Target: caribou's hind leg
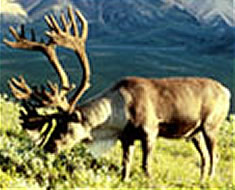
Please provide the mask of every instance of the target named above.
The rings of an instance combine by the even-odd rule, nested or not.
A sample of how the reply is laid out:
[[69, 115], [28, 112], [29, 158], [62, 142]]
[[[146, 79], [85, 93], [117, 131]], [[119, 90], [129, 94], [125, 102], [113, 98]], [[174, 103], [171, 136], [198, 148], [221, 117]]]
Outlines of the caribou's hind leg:
[[202, 182], [205, 178], [205, 172], [207, 160], [206, 156], [207, 156], [206, 152], [205, 151], [205, 143], [203, 137], [201, 133], [197, 134], [196, 136], [192, 137], [192, 141], [196, 149], [200, 155], [201, 159], [201, 163], [200, 170], [201, 170], [200, 179]]
[[207, 150], [209, 155], [210, 161], [209, 173], [208, 173], [210, 178], [213, 178], [215, 173], [215, 169], [218, 159], [216, 152], [216, 138], [217, 131], [226, 117], [228, 110], [229, 109], [222, 110], [218, 109], [214, 109], [214, 113], [213, 111], [209, 116], [208, 115], [203, 125], [202, 129], [202, 133], [206, 143]]
[[205, 139], [207, 150], [209, 154], [210, 162], [209, 173], [208, 173], [210, 178], [212, 178], [214, 176], [215, 172], [216, 158], [217, 158], [216, 153], [216, 149], [215, 151], [216, 146], [215, 131], [213, 130], [204, 129], [203, 131], [203, 135]]

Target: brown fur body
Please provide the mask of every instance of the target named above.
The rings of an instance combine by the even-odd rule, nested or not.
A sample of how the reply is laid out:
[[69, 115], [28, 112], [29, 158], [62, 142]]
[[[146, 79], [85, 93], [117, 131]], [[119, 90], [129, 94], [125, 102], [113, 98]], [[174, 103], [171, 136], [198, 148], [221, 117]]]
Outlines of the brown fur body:
[[149, 79], [133, 77], [129, 77], [120, 81], [111, 89], [111, 93], [117, 90], [123, 94], [128, 117], [128, 122], [121, 134], [120, 137], [123, 147], [123, 178], [128, 178], [130, 170], [131, 155], [133, 151], [133, 147], [135, 139], [140, 139], [142, 143], [143, 155], [143, 168], [146, 173], [148, 173], [148, 158], [157, 136], [168, 138], [183, 138], [191, 139], [201, 156], [202, 161], [201, 174], [201, 178], [204, 178], [206, 159], [206, 155], [203, 150], [197, 137], [198, 133], [202, 133], [202, 136], [205, 140], [206, 144], [206, 148], [209, 154], [210, 160], [210, 169], [209, 174], [212, 175], [214, 171], [216, 130], [224, 119], [226, 118], [229, 108], [230, 95], [228, 90], [219, 83], [213, 80], [205, 78], [177, 78], [155, 79]]

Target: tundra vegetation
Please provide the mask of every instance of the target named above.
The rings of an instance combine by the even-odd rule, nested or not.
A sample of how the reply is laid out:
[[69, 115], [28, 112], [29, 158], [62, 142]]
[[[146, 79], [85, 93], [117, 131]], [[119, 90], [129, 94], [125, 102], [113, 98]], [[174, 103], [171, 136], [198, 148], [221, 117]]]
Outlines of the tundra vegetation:
[[201, 183], [199, 179], [200, 158], [192, 144], [188, 143], [184, 140], [171, 140], [159, 138], [156, 142], [153, 153], [153, 161], [151, 166], [152, 174], [150, 178], [145, 176], [140, 167], [141, 159], [141, 147], [139, 142], [136, 143], [137, 148], [134, 155], [131, 180], [125, 182], [121, 181], [121, 156], [122, 152], [120, 142], [100, 158], [94, 158], [83, 144], [78, 144], [70, 151], [65, 150], [56, 155], [45, 152], [34, 145], [29, 137], [22, 128], [20, 124], [19, 118], [21, 106], [6, 95], [1, 95], [0, 98], [0, 143], [0, 188], [33, 188], [50, 188], [54, 189], [63, 188], [87, 187], [130, 188], [135, 189], [153, 187], [158, 189], [162, 188], [187, 189], [206, 189], [210, 188], [227, 189], [235, 189], [234, 169], [235, 165], [233, 159], [235, 156], [235, 115], [230, 115], [219, 129], [218, 134], [218, 151], [220, 160], [217, 165], [217, 171], [215, 177], [211, 180], [208, 179]]

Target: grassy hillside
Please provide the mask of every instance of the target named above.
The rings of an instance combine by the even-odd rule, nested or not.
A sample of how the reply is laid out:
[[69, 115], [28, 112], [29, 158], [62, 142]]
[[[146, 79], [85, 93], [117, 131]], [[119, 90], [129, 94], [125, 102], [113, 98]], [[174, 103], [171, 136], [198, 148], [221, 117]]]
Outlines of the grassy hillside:
[[132, 166], [133, 175], [128, 182], [120, 182], [121, 166], [120, 167], [121, 158], [120, 142], [109, 152], [101, 158], [95, 160], [82, 145], [78, 145], [68, 152], [63, 152], [56, 156], [48, 153], [45, 153], [41, 150], [33, 145], [25, 132], [21, 129], [18, 117], [19, 115], [20, 106], [1, 95], [0, 98], [0, 157], [0, 188], [17, 188], [21, 187], [26, 189], [31, 188], [33, 189], [40, 188], [44, 189], [49, 188], [62, 188], [64, 189], [76, 187], [89, 187], [130, 188], [135, 189], [152, 187], [157, 188], [165, 188], [169, 187], [179, 189], [206, 189], [210, 188], [231, 189], [235, 189], [235, 180], [233, 175], [234, 169], [233, 158], [235, 155], [235, 138], [234, 134], [235, 126], [235, 119], [234, 115], [230, 117], [229, 121], [224, 122], [219, 131], [218, 138], [218, 149], [220, 157], [215, 178], [213, 180], [200, 183], [199, 178], [199, 157], [191, 143], [188, 143], [183, 140], [172, 140], [158, 139], [155, 147], [152, 165], [152, 178], [146, 178], [140, 168], [141, 160], [140, 142], [136, 143], [137, 148], [135, 154], [134, 162]]

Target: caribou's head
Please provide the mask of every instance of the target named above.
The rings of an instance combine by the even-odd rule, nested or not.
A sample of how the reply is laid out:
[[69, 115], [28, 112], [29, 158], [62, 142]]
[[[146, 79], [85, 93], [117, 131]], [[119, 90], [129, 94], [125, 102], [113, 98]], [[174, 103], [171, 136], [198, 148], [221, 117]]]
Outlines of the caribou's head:
[[[81, 122], [79, 122], [75, 120], [69, 116], [69, 118], [65, 118], [65, 121], [61, 118], [53, 119], [49, 127], [48, 128], [49, 133], [46, 133], [44, 137], [40, 135], [40, 146], [46, 151], [54, 153], [56, 152], [60, 152], [61, 150], [68, 149], [72, 148], [74, 145], [80, 142], [91, 142], [92, 140], [90, 129], [89, 127], [84, 127]], [[48, 134], [48, 138], [47, 140], [47, 136]], [[51, 130], [51, 135], [50, 133]], [[41, 138], [43, 137], [44, 139]]]
[[35, 143], [37, 145], [47, 151], [52, 153], [56, 153], [62, 150], [72, 148], [76, 144], [80, 142], [92, 142], [92, 137], [90, 131], [90, 126], [84, 123], [84, 120], [80, 116], [80, 112], [77, 110], [70, 114], [66, 112], [54, 110], [42, 110], [31, 107], [31, 109], [29, 112], [30, 106], [24, 103], [24, 109], [22, 109], [20, 118], [22, 122], [21, 124], [24, 130], [28, 133], [31, 138]]
[[[68, 18], [62, 13], [60, 17], [62, 29], [56, 20], [52, 15], [45, 16], [45, 20], [49, 28], [45, 33], [50, 40], [45, 44], [43, 41], [37, 42], [34, 30], [32, 30], [32, 39], [27, 39], [24, 34], [26, 33], [23, 25], [21, 29], [21, 33], [19, 33], [12, 27], [8, 28], [15, 39], [15, 41], [10, 41], [4, 38], [4, 43], [10, 47], [36, 51], [39, 51], [45, 54], [58, 75], [60, 80], [61, 85], [58, 85], [49, 81], [46, 86], [40, 88], [36, 87], [32, 88], [28, 85], [22, 76], [17, 79], [13, 78], [9, 81], [9, 85], [13, 94], [18, 100], [22, 101], [24, 110], [21, 111], [21, 115], [22, 125], [24, 129], [33, 133], [37, 143], [45, 149], [51, 152], [57, 151], [61, 149], [70, 147], [83, 140], [91, 140], [89, 126], [84, 126], [79, 108], [75, 108], [78, 101], [84, 93], [90, 86], [90, 73], [89, 62], [86, 53], [85, 43], [88, 35], [88, 23], [82, 14], [77, 10], [75, 10], [76, 15], [80, 21], [82, 32], [79, 31], [73, 11], [71, 7], [68, 8]], [[61, 46], [73, 50], [78, 57], [83, 69], [83, 77], [80, 86], [76, 89], [71, 98], [68, 98], [68, 94], [75, 89], [75, 86], [70, 84], [67, 75], [59, 61], [55, 50], [56, 46]], [[50, 108], [48, 112], [48, 107]]]

